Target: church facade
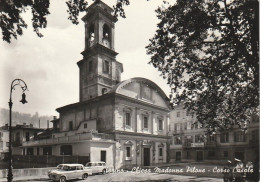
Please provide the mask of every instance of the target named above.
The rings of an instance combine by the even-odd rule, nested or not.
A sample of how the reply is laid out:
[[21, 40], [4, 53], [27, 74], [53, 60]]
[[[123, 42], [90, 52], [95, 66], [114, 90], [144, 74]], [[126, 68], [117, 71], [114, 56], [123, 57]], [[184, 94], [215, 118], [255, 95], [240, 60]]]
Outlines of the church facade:
[[169, 140], [169, 113], [171, 109], [168, 99], [164, 92], [153, 82], [144, 78], [132, 78], [121, 82], [121, 74], [123, 71], [123, 65], [115, 59], [117, 54], [114, 49], [114, 30], [117, 19], [112, 14], [113, 9], [101, 1], [97, 1], [87, 8], [87, 13], [82, 19], [85, 24], [85, 49], [82, 53], [83, 57], [77, 64], [79, 68], [79, 85], [80, 89], [79, 98], [79, 102], [64, 106], [57, 109], [60, 115], [59, 119], [53, 120], [54, 131], [49, 138], [25, 142], [22, 147], [24, 148], [24, 155], [27, 155], [26, 151], [37, 150], [37, 155], [45, 155], [46, 151], [53, 156], [75, 155], [80, 156], [89, 156], [90, 161], [105, 161], [109, 167], [122, 168], [136, 166], [149, 166], [167, 162], [167, 151]]

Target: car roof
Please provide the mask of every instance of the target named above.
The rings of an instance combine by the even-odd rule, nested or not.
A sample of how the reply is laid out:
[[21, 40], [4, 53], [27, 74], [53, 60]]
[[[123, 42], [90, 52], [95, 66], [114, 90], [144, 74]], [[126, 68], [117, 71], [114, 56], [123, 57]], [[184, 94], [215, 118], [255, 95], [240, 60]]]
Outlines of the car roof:
[[62, 165], [66, 166], [64, 165], [69, 166], [80, 166], [78, 165], [83, 166], [82, 164], [60, 164]]
[[106, 163], [102, 161], [97, 161], [95, 162], [87, 162], [90, 163]]

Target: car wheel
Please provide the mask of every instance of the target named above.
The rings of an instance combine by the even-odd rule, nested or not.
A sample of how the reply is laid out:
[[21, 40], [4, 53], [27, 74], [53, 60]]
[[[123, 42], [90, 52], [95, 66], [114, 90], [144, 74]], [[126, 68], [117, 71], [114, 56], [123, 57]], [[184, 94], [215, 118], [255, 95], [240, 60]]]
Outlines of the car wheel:
[[82, 175], [82, 179], [86, 179], [88, 176], [88, 174], [86, 173]]
[[60, 178], [59, 182], [66, 182], [66, 178], [67, 177], [64, 176], [60, 177]]
[[102, 174], [106, 174], [106, 169], [103, 169], [102, 172]]

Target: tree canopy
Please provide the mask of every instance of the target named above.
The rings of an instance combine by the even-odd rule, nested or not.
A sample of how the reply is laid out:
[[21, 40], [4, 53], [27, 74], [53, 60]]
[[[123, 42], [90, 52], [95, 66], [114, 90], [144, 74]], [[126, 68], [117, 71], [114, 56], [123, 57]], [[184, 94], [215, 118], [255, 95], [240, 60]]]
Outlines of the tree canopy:
[[[10, 43], [13, 36], [16, 40], [18, 35], [19, 36], [23, 34], [23, 29], [28, 27], [21, 14], [28, 11], [31, 11], [32, 17], [32, 26], [35, 32], [40, 38], [44, 35], [40, 33], [40, 29], [47, 27], [47, 16], [50, 14], [49, 9], [50, 4], [50, 0], [0, 0], [0, 27], [2, 31], [3, 40]], [[65, 2], [68, 8], [67, 11], [69, 15], [68, 19], [72, 21], [73, 24], [78, 24], [78, 16], [80, 12], [85, 12], [89, 3], [85, 0], [66, 0]], [[129, 0], [117, 0], [114, 7], [114, 16], [118, 16], [125, 17], [125, 13], [123, 7], [125, 5], [129, 5]], [[95, 1], [100, 1], [98, 0], [92, 0]]]
[[173, 5], [166, 4], [156, 10], [159, 19], [158, 28], [154, 36], [147, 47], [147, 51], [152, 57], [150, 63], [160, 71], [165, 78], [172, 89], [171, 100], [173, 104], [183, 104], [187, 110], [195, 114], [198, 122], [210, 133], [215, 132], [218, 128], [223, 129], [232, 128], [235, 124], [242, 128], [246, 128], [254, 109], [258, 107], [259, 101], [259, 67], [258, 63], [259, 59], [258, 55], [259, 39], [258, 35], [259, 31], [259, 6], [257, 0], [198, 0], [188, 1], [179, 0]]

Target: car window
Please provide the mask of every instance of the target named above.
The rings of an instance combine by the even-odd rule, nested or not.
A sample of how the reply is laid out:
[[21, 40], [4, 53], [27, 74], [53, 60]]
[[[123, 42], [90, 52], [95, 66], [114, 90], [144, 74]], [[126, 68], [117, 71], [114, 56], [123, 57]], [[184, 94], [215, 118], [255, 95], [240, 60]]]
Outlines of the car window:
[[83, 170], [83, 167], [81, 166], [77, 166], [77, 170]]
[[69, 170], [69, 166], [63, 166], [63, 170], [68, 171]]
[[68, 169], [71, 171], [76, 170], [76, 166], [72, 166]]
[[87, 163], [86, 167], [87, 166], [92, 166], [92, 163]]

